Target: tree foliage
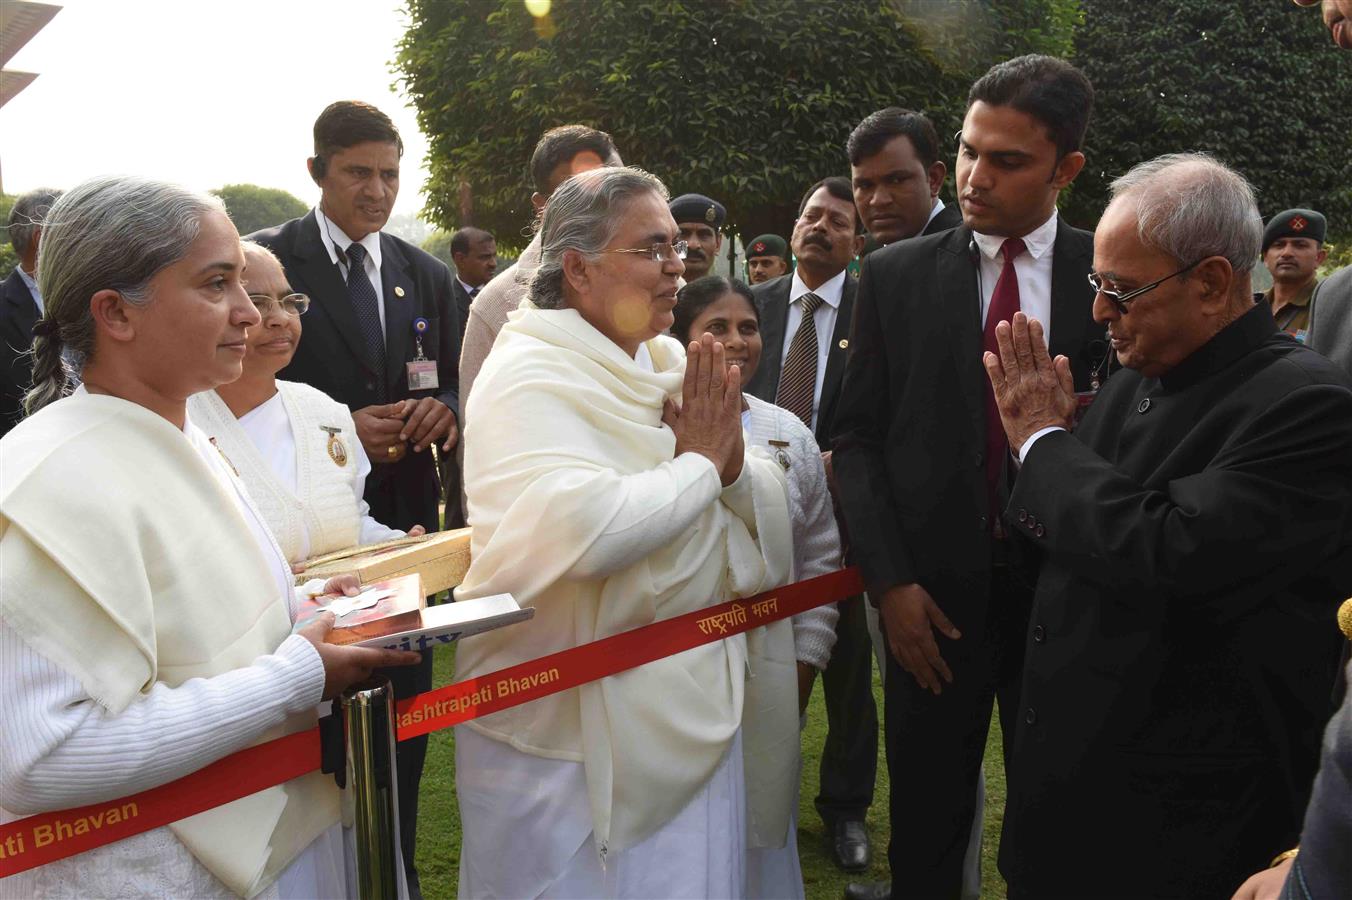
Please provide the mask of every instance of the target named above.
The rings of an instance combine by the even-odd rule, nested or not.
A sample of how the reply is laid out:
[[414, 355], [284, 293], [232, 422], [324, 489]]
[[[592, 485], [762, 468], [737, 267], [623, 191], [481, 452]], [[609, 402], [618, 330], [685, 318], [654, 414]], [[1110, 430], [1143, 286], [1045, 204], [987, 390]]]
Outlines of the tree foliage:
[[1320, 210], [1328, 216], [1331, 238], [1345, 243], [1352, 235], [1352, 67], [1332, 45], [1317, 13], [1267, 0], [1154, 0], [1150, 3], [1126, 3], [1119, 0], [1083, 0], [1084, 21], [1075, 38], [1075, 60], [1095, 84], [1097, 102], [1087, 141], [1088, 164], [1076, 182], [1069, 207], [1071, 217], [1092, 226], [1105, 203], [1109, 181], [1137, 163], [1167, 152], [1206, 151], [1239, 170], [1255, 184], [1263, 218], [1298, 205]]
[[926, 110], [945, 134], [957, 129], [971, 77], [999, 59], [1031, 50], [1068, 50], [1076, 13], [1075, 0], [960, 0], [939, 4], [914, 0], [718, 0], [554, 0], [549, 17], [534, 20], [520, 0], [472, 0], [460, 3], [410, 0], [411, 23], [395, 63], [430, 141], [427, 218], [448, 230], [460, 224], [461, 184], [470, 185], [475, 222], [511, 244], [531, 219], [526, 163], [540, 133], [552, 126], [579, 121], [612, 133], [625, 160], [658, 174], [674, 194], [695, 190], [716, 197], [728, 207], [732, 226], [745, 233], [786, 230], [805, 187], [823, 176], [849, 172], [843, 149], [847, 135], [864, 115], [887, 105]]
[[455, 271], [455, 264], [451, 254], [450, 243], [454, 233], [443, 229], [435, 229], [420, 245], [421, 249], [445, 263], [448, 267]]
[[13, 206], [17, 199], [16, 195], [0, 194], [0, 280], [7, 278], [18, 265], [18, 255], [9, 239], [7, 223]]
[[226, 185], [210, 192], [226, 203], [227, 211], [240, 234], [245, 235], [261, 229], [275, 226], [305, 214], [309, 207], [299, 199], [285, 190], [264, 187], [252, 184], [243, 183]]

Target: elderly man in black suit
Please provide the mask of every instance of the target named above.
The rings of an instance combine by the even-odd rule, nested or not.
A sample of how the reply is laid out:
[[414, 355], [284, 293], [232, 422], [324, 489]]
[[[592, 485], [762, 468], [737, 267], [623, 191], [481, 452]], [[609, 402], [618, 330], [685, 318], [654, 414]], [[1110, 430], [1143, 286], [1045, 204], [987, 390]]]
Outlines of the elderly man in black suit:
[[[1103, 354], [1102, 328], [1094, 323], [1088, 282], [1093, 236], [1059, 220], [1055, 201], [1084, 165], [1082, 143], [1092, 104], [1092, 88], [1083, 74], [1062, 60], [1028, 55], [994, 66], [972, 88], [958, 146], [956, 181], [964, 226], [887, 246], [865, 257], [844, 384], [836, 422], [834, 468], [854, 556], [877, 607], [890, 653], [885, 681], [887, 750], [891, 787], [891, 882], [848, 886], [850, 897], [958, 897], [993, 701], [997, 698], [1007, 747], [1013, 734], [1033, 575], [997, 516], [999, 499], [1011, 475], [1010, 457], [981, 362], [982, 346], [993, 346], [994, 324], [1020, 308], [1048, 321], [1054, 350], [1068, 357], [1079, 390], [1091, 388], [1093, 358]], [[1017, 767], [1007, 773], [1012, 787], [1020, 776]]]
[[[322, 191], [318, 206], [303, 217], [250, 236], [277, 254], [294, 289], [310, 296], [313, 303], [304, 318], [304, 336], [291, 363], [278, 377], [309, 384], [350, 407], [359, 437], [373, 465], [364, 493], [373, 518], [404, 531], [420, 523], [430, 532], [439, 528], [438, 503], [442, 495], [431, 448], [435, 443], [448, 454], [457, 442], [457, 370], [461, 330], [448, 267], [427, 253], [382, 231], [397, 195], [402, 142], [390, 118], [368, 104], [342, 100], [327, 107], [314, 123], [314, 156], [307, 160], [310, 174]], [[425, 737], [398, 744], [400, 831], [411, 892], [418, 897], [418, 879], [413, 863], [419, 783], [426, 746]], [[387, 670], [399, 699], [430, 688], [432, 655], [428, 652], [421, 667]]]
[[[848, 180], [831, 176], [812, 185], [803, 197], [789, 242], [799, 263], [793, 273], [753, 286], [760, 312], [763, 346], [762, 362], [747, 386], [748, 393], [795, 412], [814, 432], [820, 447], [828, 451], [843, 371], [857, 283], [846, 268], [862, 247], [859, 220]], [[829, 851], [837, 865], [850, 872], [867, 867], [871, 853], [863, 818], [872, 801], [877, 755], [877, 719], [872, 697], [870, 645], [861, 597], [841, 602], [836, 645], [822, 678], [829, 724], [822, 758], [817, 808], [828, 830]]]
[[1334, 364], [1281, 332], [1267, 303], [1254, 303], [1249, 280], [1262, 230], [1252, 190], [1242, 176], [1203, 154], [1173, 154], [1141, 164], [1116, 181], [1095, 238], [1095, 311], [1122, 366], [1075, 428], [1076, 399], [1068, 361], [1048, 354], [1040, 323], [1021, 313], [997, 327], [998, 352], [984, 356], [1006, 436], [1022, 465], [1003, 516], [1008, 527], [1030, 537], [1045, 556], [1032, 617], [1000, 862], [1015, 897], [1082, 897], [1089, 883], [1098, 897], [1227, 897], [1252, 870], [1295, 843], [1314, 771], [1340, 647], [1334, 612], [1352, 589], [1352, 382]]
[[30, 385], [32, 362], [27, 352], [32, 345], [32, 327], [45, 310], [36, 280], [36, 267], [43, 219], [62, 191], [44, 188], [28, 192], [16, 198], [7, 223], [9, 238], [19, 258], [18, 265], [0, 286], [0, 380], [0, 436], [4, 435], [23, 418], [22, 401]]
[[922, 114], [897, 107], [888, 107], [866, 116], [850, 135], [847, 145], [855, 203], [866, 228], [878, 245], [883, 246], [921, 234], [931, 234], [961, 225], [962, 215], [957, 205], [946, 205], [938, 198], [948, 169], [939, 156], [939, 139], [933, 124]]

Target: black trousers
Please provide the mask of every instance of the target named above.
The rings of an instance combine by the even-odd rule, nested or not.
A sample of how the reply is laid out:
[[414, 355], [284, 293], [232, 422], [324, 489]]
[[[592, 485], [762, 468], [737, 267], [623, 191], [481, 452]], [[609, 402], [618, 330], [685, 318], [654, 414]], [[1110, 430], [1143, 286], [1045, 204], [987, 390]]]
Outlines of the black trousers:
[[814, 805], [829, 829], [838, 821], [863, 819], [873, 800], [877, 763], [878, 729], [877, 713], [872, 691], [873, 649], [868, 632], [864, 596], [855, 596], [839, 602], [839, 617], [836, 627], [837, 641], [822, 677], [828, 727], [820, 764], [819, 789]]
[[1023, 657], [1033, 594], [1031, 585], [1015, 570], [1004, 566], [993, 568], [984, 627], [955, 621], [963, 637], [956, 642], [936, 634], [939, 650], [955, 679], [937, 696], [926, 690], [888, 653], [885, 687], [885, 734], [890, 787], [891, 841], [889, 851], [893, 898], [960, 898], [963, 864], [975, 811], [975, 795], [994, 702], [998, 701], [1003, 732], [1007, 780], [1017, 776], [1008, 767], [1018, 709]]

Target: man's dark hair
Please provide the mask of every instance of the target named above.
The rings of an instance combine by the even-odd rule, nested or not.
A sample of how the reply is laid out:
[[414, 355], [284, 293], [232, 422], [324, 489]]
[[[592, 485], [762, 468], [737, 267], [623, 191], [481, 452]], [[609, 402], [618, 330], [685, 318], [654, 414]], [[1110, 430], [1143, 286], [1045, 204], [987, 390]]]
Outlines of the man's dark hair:
[[1033, 117], [1043, 124], [1057, 147], [1059, 157], [1081, 149], [1093, 105], [1094, 93], [1091, 83], [1080, 70], [1063, 60], [1043, 55], [1029, 54], [993, 66], [969, 90], [968, 107], [979, 100], [993, 106], [1008, 106]]
[[329, 158], [334, 152], [368, 142], [395, 143], [400, 157], [405, 149], [398, 131], [390, 118], [374, 106], [361, 101], [337, 101], [326, 107], [315, 121], [313, 128], [314, 155], [318, 161], [322, 161], [319, 167], [321, 177]]
[[677, 303], [673, 311], [673, 323], [669, 333], [684, 343], [696, 338], [689, 333], [694, 322], [706, 308], [729, 292], [736, 293], [744, 299], [759, 323], [759, 310], [751, 289], [741, 281], [718, 275], [708, 275], [688, 283], [677, 293]]
[[551, 194], [550, 175], [560, 164], [569, 162], [581, 152], [590, 151], [596, 154], [604, 163], [609, 164], [619, 155], [610, 135], [587, 126], [574, 124], [556, 127], [545, 132], [537, 143], [530, 161], [530, 174], [536, 191], [545, 196]]
[[852, 166], [880, 152], [884, 146], [895, 137], [903, 136], [909, 139], [919, 160], [927, 168], [938, 160], [939, 140], [935, 127], [927, 117], [920, 113], [898, 107], [889, 107], [870, 114], [861, 121], [852, 132], [847, 141], [847, 156]]
[[471, 245], [485, 239], [493, 240], [494, 236], [490, 232], [480, 229], [466, 226], [459, 229], [453, 234], [450, 243], [450, 251], [453, 255], [470, 253]]
[[820, 189], [825, 188], [831, 196], [848, 202], [855, 213], [855, 225], [856, 233], [862, 232], [863, 224], [855, 205], [851, 181], [843, 176], [830, 176], [815, 183], [806, 191], [801, 200], [798, 215], [801, 216], [812, 196]]

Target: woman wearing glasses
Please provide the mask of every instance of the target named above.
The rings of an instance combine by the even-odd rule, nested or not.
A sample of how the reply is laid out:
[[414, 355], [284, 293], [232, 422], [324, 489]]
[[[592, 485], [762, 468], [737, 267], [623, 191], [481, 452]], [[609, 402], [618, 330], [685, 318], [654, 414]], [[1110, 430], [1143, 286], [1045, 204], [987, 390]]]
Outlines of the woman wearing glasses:
[[[638, 170], [611, 166], [576, 175], [557, 188], [543, 214], [540, 259], [525, 306], [511, 314], [475, 383], [466, 420], [465, 477], [473, 562], [456, 596], [464, 599], [506, 591], [536, 610], [534, 621], [508, 638], [487, 634], [467, 638], [456, 650], [457, 681], [782, 585], [790, 575], [792, 547], [783, 470], [769, 458], [747, 454], [742, 442], [740, 377], [710, 336], [685, 348], [669, 337], [684, 251], [660, 181]], [[736, 897], [745, 895], [747, 816], [759, 813], [756, 771], [743, 763], [742, 721], [748, 674], [747, 638], [738, 634], [462, 725], [456, 732], [456, 778], [464, 840], [460, 861], [461, 897]], [[784, 709], [796, 713], [796, 681], [791, 667], [778, 682]]]
[[[405, 533], [385, 526], [371, 518], [362, 491], [371, 468], [347, 407], [308, 385], [276, 379], [276, 374], [290, 363], [302, 333], [301, 317], [311, 303], [307, 296], [292, 292], [279, 261], [266, 247], [244, 240], [245, 278], [249, 295], [261, 317], [260, 325], [249, 328], [241, 378], [190, 398], [188, 415], [217, 445], [240, 476], [292, 565], [311, 557], [353, 546], [402, 537]], [[423, 534], [422, 524], [409, 533]]]

